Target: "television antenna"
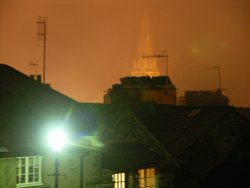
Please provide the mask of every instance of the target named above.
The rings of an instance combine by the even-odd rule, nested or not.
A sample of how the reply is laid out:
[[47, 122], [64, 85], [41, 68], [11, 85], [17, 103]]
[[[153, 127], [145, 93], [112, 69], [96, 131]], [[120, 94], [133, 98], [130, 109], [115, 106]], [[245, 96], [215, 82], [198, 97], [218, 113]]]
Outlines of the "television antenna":
[[46, 48], [47, 32], [47, 17], [38, 17], [36, 24], [37, 23], [38, 30], [37, 34], [38, 38], [42, 40], [43, 42], [43, 84], [45, 84], [46, 78], [45, 80], [46, 76]]
[[165, 73], [167, 77], [168, 75], [168, 55], [156, 54], [154, 55], [144, 55], [140, 56], [140, 58], [150, 60], [157, 59], [155, 60], [162, 59], [165, 64]]

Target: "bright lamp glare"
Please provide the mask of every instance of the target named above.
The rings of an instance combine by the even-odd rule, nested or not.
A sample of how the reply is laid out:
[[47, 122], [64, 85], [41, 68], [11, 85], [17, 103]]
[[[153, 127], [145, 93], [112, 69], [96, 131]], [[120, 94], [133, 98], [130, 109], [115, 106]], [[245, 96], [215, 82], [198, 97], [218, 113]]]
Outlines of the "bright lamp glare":
[[64, 145], [67, 141], [67, 139], [65, 133], [60, 129], [59, 129], [52, 131], [49, 135], [48, 140], [50, 145], [54, 151], [61, 151]]

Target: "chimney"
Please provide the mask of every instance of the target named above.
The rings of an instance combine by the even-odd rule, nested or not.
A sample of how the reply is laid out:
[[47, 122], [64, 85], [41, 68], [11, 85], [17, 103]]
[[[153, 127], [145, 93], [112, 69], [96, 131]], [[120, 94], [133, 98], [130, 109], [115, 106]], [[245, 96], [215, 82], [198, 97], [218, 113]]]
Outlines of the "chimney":
[[34, 81], [35, 79], [35, 75], [30, 75], [30, 79], [31, 77]]
[[37, 81], [40, 83], [42, 83], [42, 79], [41, 75], [37, 75], [36, 80]]

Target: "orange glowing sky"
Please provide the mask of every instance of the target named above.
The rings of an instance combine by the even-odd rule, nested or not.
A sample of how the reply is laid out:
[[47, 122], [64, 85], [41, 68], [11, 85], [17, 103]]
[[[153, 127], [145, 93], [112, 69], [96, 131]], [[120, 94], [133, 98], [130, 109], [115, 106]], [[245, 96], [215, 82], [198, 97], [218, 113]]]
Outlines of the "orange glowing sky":
[[26, 74], [34, 73], [30, 66], [30, 62], [38, 62], [38, 73], [42, 74], [42, 42], [38, 40], [36, 35], [37, 29], [36, 21], [38, 16], [48, 16], [47, 66], [46, 79], [53, 88], [80, 102], [101, 102], [104, 91], [108, 89], [122, 77], [130, 75], [135, 60], [137, 55], [142, 27], [143, 11], [147, 8], [151, 36], [155, 52], [168, 51], [169, 59], [169, 75], [178, 89], [178, 96], [182, 95], [185, 90], [212, 90], [218, 88], [217, 74], [216, 70], [211, 68], [216, 65], [220, 65], [221, 69], [223, 91], [230, 99], [230, 104], [240, 106], [250, 106], [250, 0], [244, 0], [107, 0], [0, 0], [0, 63], [7, 64]]

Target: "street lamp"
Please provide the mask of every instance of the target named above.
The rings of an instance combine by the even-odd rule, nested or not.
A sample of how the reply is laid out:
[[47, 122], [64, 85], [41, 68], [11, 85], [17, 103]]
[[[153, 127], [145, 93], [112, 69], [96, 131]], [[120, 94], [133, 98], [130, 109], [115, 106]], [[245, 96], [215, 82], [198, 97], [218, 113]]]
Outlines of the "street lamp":
[[48, 137], [48, 140], [51, 147], [53, 151], [58, 152], [60, 152], [67, 141], [67, 138], [63, 130], [61, 129], [56, 129], [51, 132], [50, 133]]
[[[67, 139], [66, 135], [62, 129], [56, 129], [51, 132], [50, 133], [48, 137], [48, 141], [50, 146], [51, 146], [52, 150], [58, 153], [59, 152], [62, 150], [67, 141]], [[55, 167], [55, 171], [53, 175], [55, 176], [55, 181], [54, 188], [58, 188], [58, 179], [60, 175], [59, 170], [59, 158], [57, 155], [54, 162]]]

